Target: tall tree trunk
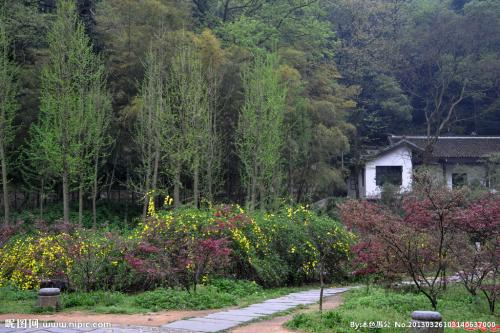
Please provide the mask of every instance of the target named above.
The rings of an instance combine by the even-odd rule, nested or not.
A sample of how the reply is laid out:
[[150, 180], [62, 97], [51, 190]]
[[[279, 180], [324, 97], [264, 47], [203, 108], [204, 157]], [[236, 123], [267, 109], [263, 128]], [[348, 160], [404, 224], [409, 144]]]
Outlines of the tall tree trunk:
[[150, 196], [149, 192], [150, 192], [149, 182], [147, 179], [145, 186], [145, 190], [143, 206], [143, 218], [144, 220], [147, 216], [147, 212], [149, 204]]
[[320, 271], [320, 294], [319, 305], [319, 309], [320, 313], [322, 313], [323, 307], [323, 303], [324, 285], [323, 268], [321, 264], [319, 265]]
[[198, 208], [199, 204], [199, 199], [200, 195], [199, 190], [199, 164], [198, 157], [196, 157], [196, 159], [194, 163], [193, 184], [193, 192], [194, 204], [195, 208]]
[[93, 179], [92, 198], [92, 225], [94, 229], [96, 226], [96, 204], [98, 188], [98, 163], [99, 159], [96, 157], [94, 165], [94, 175]]
[[174, 174], [175, 172], [174, 179], [174, 207], [179, 209], [180, 205], [180, 195], [181, 175], [181, 165], [180, 161], [177, 161], [176, 164]]
[[210, 170], [207, 175], [207, 189], [208, 193], [207, 194], [208, 198], [207, 198], [209, 202], [213, 202], [214, 201], [213, 186], [213, 180], [212, 173]]
[[41, 179], [40, 194], [39, 212], [40, 216], [40, 220], [43, 220], [43, 212], [44, 194], [44, 178], [42, 177]]
[[83, 184], [81, 183], [80, 182], [78, 194], [79, 204], [79, 212], [78, 221], [81, 226], [83, 222], [83, 204], [84, 206], [83, 199]]
[[252, 174], [250, 193], [250, 209], [252, 212], [255, 208], [256, 203], [257, 185], [258, 187], [257, 180], [257, 164], [255, 156], [254, 155], [253, 175]]
[[9, 223], [10, 214], [9, 209], [9, 196], [8, 187], [7, 170], [7, 166], [5, 153], [3, 141], [0, 141], [0, 152], [2, 179], [3, 194], [4, 212], [4, 223], [7, 224]]
[[63, 219], [65, 222], [69, 222], [69, 180], [68, 171], [66, 166], [64, 166], [63, 175]]
[[117, 163], [118, 154], [115, 151], [115, 156], [113, 160], [113, 165], [111, 175], [108, 186], [107, 193], [107, 197], [109, 201], [112, 187], [114, 182], [115, 172], [116, 167]]
[[156, 148], [155, 154], [153, 174], [152, 185], [151, 187], [153, 191], [157, 191], [158, 173], [159, 166], [160, 152], [159, 147]]
[[148, 163], [145, 178], [145, 186], [144, 191], [145, 197], [144, 195], [143, 212], [143, 219], [145, 219], [147, 215], [147, 211], [149, 206], [150, 194], [151, 187], [150, 170], [150, 166], [148, 161]]

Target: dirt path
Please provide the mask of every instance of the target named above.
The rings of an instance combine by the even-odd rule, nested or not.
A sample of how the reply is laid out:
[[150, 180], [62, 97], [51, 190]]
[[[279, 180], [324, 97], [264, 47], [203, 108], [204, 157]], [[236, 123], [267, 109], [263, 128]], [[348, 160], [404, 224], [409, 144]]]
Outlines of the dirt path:
[[153, 326], [158, 326], [187, 317], [204, 316], [216, 312], [221, 311], [219, 308], [214, 310], [190, 311], [167, 311], [143, 314], [95, 314], [83, 312], [67, 312], [52, 314], [0, 314], [0, 322], [4, 321], [7, 319], [37, 319], [41, 321], [70, 322], [91, 322], [108, 323], [122, 325]]
[[[273, 318], [269, 320], [265, 320], [238, 327], [230, 331], [232, 333], [255, 333], [259, 332], [272, 333], [292, 333], [292, 331], [287, 329], [283, 326], [284, 323], [293, 318], [294, 315], [300, 312], [309, 312], [314, 311], [318, 309], [318, 304], [313, 304], [305, 309], [295, 311], [291, 314], [285, 316], [277, 317]], [[329, 297], [324, 299], [323, 309], [327, 310], [337, 308], [342, 302], [342, 296], [340, 295]]]

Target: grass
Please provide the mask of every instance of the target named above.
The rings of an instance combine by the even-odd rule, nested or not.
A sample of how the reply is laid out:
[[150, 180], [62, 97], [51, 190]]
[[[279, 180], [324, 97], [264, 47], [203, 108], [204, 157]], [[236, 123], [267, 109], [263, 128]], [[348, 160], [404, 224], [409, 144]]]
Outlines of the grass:
[[[281, 296], [299, 290], [309, 289], [312, 287], [294, 288], [286, 288], [264, 289], [254, 282], [246, 281], [236, 281], [225, 279], [213, 280], [209, 285], [198, 287], [196, 292], [189, 292], [179, 289], [160, 289], [134, 294], [129, 294], [118, 292], [102, 291], [62, 293], [61, 299], [62, 305], [62, 311], [84, 311], [94, 313], [121, 313], [128, 314], [152, 312], [166, 310], [195, 310], [214, 309], [235, 306], [245, 306], [268, 299]], [[10, 287], [2, 287], [0, 291], [0, 313], [38, 313], [42, 311], [34, 306], [37, 297], [35, 291], [20, 291]]]
[[[326, 311], [321, 315], [318, 311], [298, 314], [285, 325], [292, 329], [298, 329], [305, 332], [317, 333], [384, 332], [406, 332], [401, 328], [394, 328], [394, 322], [408, 323], [414, 310], [432, 310], [430, 303], [423, 295], [412, 292], [398, 292], [375, 287], [368, 288], [362, 288], [350, 291], [344, 295], [344, 302], [338, 309]], [[444, 321], [453, 321], [462, 322], [469, 321], [494, 322], [499, 323], [499, 315], [489, 315], [487, 304], [482, 297], [473, 298], [460, 284], [449, 287], [446, 293], [439, 299], [438, 310], [442, 315]], [[351, 323], [365, 323], [385, 321], [392, 327], [386, 328], [351, 328]], [[466, 330], [446, 328], [445, 332], [464, 332]]]

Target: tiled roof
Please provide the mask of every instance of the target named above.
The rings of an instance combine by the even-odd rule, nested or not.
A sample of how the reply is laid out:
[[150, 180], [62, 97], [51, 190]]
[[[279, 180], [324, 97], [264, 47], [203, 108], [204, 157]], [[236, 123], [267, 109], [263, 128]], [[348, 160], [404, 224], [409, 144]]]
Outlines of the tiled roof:
[[[433, 151], [433, 157], [438, 158], [476, 158], [485, 157], [493, 153], [500, 153], [500, 136], [443, 136], [438, 138]], [[427, 138], [426, 136], [393, 136], [395, 135], [389, 137], [389, 139], [391, 146], [402, 140], [410, 142], [423, 149], [425, 149]]]

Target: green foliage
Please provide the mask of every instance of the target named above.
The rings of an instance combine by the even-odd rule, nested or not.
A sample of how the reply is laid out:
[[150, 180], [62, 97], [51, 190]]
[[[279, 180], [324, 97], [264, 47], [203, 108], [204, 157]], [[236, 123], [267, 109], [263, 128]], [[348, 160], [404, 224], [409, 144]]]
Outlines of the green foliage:
[[77, 307], [90, 308], [98, 306], [107, 306], [107, 307], [119, 305], [121, 303], [123, 303], [126, 296], [124, 294], [117, 292], [113, 292], [95, 291], [93, 292], [85, 292], [63, 293], [62, 298], [62, 304], [63, 308], [72, 308]]
[[[238, 206], [220, 206], [197, 209], [186, 207], [175, 210], [169, 209], [156, 212], [153, 204], [149, 211], [151, 216], [132, 230], [93, 229], [87, 230], [71, 223], [36, 224], [37, 230], [26, 228], [32, 233], [11, 238], [0, 249], [0, 260], [3, 266], [0, 272], [0, 284], [12, 283], [23, 289], [36, 288], [42, 279], [57, 278], [68, 282], [69, 288], [77, 291], [110, 290], [128, 291], [133, 290], [151, 290], [157, 287], [183, 288], [195, 292], [200, 284], [218, 277], [234, 277], [253, 280], [265, 287], [279, 287], [317, 281], [320, 266], [325, 274], [325, 282], [344, 278], [343, 265], [348, 257], [352, 236], [341, 224], [325, 215], [319, 215], [302, 206], [286, 206], [273, 213], [256, 212], [246, 213]], [[215, 280], [213, 286], [236, 295], [259, 292], [261, 287], [255, 284], [241, 285], [231, 280]], [[23, 259], [18, 261], [19, 252]]]
[[[104, 229], [118, 229], [124, 231], [134, 227], [134, 223], [129, 222], [140, 215], [140, 211], [138, 206], [130, 203], [119, 202], [115, 203], [111, 202], [100, 202], [97, 206], [96, 216], [98, 223], [98, 227]], [[49, 227], [55, 226], [63, 217], [61, 206], [60, 204], [51, 204], [44, 208], [42, 217], [38, 210], [25, 210], [13, 214], [14, 221], [22, 221], [23, 227], [31, 231], [35, 231], [37, 223], [42, 222]], [[84, 210], [82, 224], [84, 227], [89, 228], [93, 226], [93, 215], [92, 211]], [[70, 212], [70, 221], [75, 224], [78, 220], [78, 213], [76, 209]], [[124, 211], [128, 211], [129, 221], [125, 221]]]
[[0, 288], [0, 299], [7, 301], [22, 301], [29, 300], [31, 301], [36, 299], [37, 297], [36, 291], [26, 290], [20, 290], [16, 288], [11, 286], [7, 286], [7, 287]]
[[32, 311], [34, 303], [36, 302], [37, 294], [35, 291], [27, 290], [18, 290], [17, 288], [10, 286], [0, 287], [0, 300], [3, 300], [0, 303], [0, 313], [28, 313]]
[[178, 29], [185, 25], [189, 25], [189, 18], [187, 6], [171, 0], [150, 0], [139, 2], [132, 0], [106, 0], [97, 2], [96, 13], [95, 17], [97, 22], [96, 29], [101, 42], [105, 47], [104, 51], [106, 55], [108, 71], [114, 79], [109, 83], [113, 94], [114, 100], [120, 110], [129, 104], [137, 93], [144, 71], [142, 63], [157, 32], [163, 29], [169, 31]]
[[73, 1], [59, 0], [56, 19], [48, 35], [49, 53], [49, 60], [42, 73], [41, 82], [40, 114], [37, 123], [31, 127], [31, 141], [28, 156], [31, 166], [37, 168], [41, 180], [53, 177], [63, 180], [63, 204], [64, 220], [69, 221], [69, 186], [76, 184], [81, 194], [88, 186], [90, 179], [94, 179], [94, 186], [96, 191], [97, 173], [103, 149], [109, 145], [109, 139], [106, 132], [110, 122], [109, 113], [111, 106], [105, 87], [104, 68], [101, 59], [93, 53], [90, 39], [86, 36], [83, 24], [79, 19]]
[[71, 267], [67, 272], [67, 278], [70, 284], [69, 287], [73, 290], [79, 291], [102, 290], [126, 290], [132, 285], [137, 282], [137, 277], [134, 273], [123, 261], [123, 257], [122, 253], [126, 250], [127, 246], [125, 242], [119, 235], [109, 232], [103, 235], [95, 234], [93, 231], [81, 230], [76, 232], [70, 242], [68, 249], [73, 261]]
[[14, 118], [19, 108], [19, 104], [16, 98], [19, 92], [19, 86], [17, 82], [17, 74], [18, 70], [16, 65], [10, 60], [11, 46], [5, 23], [3, 4], [0, 8], [0, 98], [0, 153], [3, 193], [2, 199], [4, 206], [4, 219], [7, 224], [10, 218], [9, 205], [10, 204], [8, 187], [9, 159], [10, 154], [7, 154], [7, 149], [12, 142], [15, 135]]
[[218, 291], [227, 293], [235, 295], [239, 297], [243, 297], [258, 293], [263, 291], [263, 288], [254, 281], [241, 280], [237, 280], [224, 278], [218, 278], [208, 282], [208, 285], [215, 287]]
[[261, 258], [262, 257], [253, 258], [251, 261], [251, 266], [255, 271], [255, 273], [258, 278], [260, 283], [267, 287], [276, 287], [285, 284], [291, 272], [289, 267], [285, 261], [278, 255], [274, 254], [270, 254], [265, 257]]
[[[344, 302], [338, 309], [327, 311], [322, 314], [318, 312], [298, 314], [285, 325], [290, 328], [302, 330], [306, 332], [323, 333], [329, 332], [336, 333], [359, 332], [401, 332], [401, 328], [384, 328], [380, 329], [368, 328], [360, 328], [356, 330], [350, 326], [351, 322], [360, 323], [387, 321], [392, 327], [394, 322], [407, 323], [411, 318], [411, 312], [418, 310], [425, 310], [429, 308], [428, 300], [421, 294], [409, 292], [400, 292], [374, 287], [357, 289], [344, 294]], [[450, 285], [446, 293], [441, 296], [438, 310], [443, 316], [443, 321], [472, 322], [495, 322], [495, 315], [488, 315], [487, 303], [478, 299], [472, 299], [466, 290], [460, 285]], [[444, 332], [453, 332], [457, 329], [446, 328]]]
[[[67, 193], [82, 190], [95, 199], [103, 182], [111, 187], [121, 184], [145, 197], [150, 189], [162, 187], [176, 193], [176, 204], [209, 201], [244, 202], [248, 192], [248, 173], [241, 141], [241, 112], [257, 106], [256, 95], [248, 86], [248, 78], [256, 59], [270, 52], [278, 54], [274, 67], [279, 74], [272, 79], [288, 89], [284, 98], [282, 120], [277, 119], [279, 131], [272, 130], [276, 150], [257, 151], [256, 158], [276, 164], [279, 171], [257, 170], [256, 203], [275, 207], [277, 197], [285, 195], [297, 202], [311, 202], [345, 194], [348, 169], [356, 166], [367, 145], [385, 144], [386, 133], [413, 134], [426, 132], [429, 127], [433, 135], [446, 132], [453, 134], [496, 134], [500, 122], [498, 90], [500, 20], [497, 0], [448, 1], [434, 0], [387, 1], [344, 0], [330, 1], [278, 0], [183, 1], [165, 0], [107, 0], [78, 2], [68, 7], [65, 2], [9, 0], [2, 3], [2, 26], [10, 40], [9, 59], [18, 69], [19, 92], [13, 100], [23, 110], [12, 121], [17, 127], [4, 160], [20, 162], [22, 168], [10, 168], [9, 187], [26, 187], [32, 195], [36, 186], [43, 193], [60, 191], [63, 149], [68, 152], [67, 167], [70, 176]], [[168, 105], [176, 107], [169, 115], [187, 115], [174, 126], [142, 126], [163, 134], [163, 139], [144, 146], [131, 138], [153, 109], [166, 109]], [[152, 90], [150, 50], [157, 53], [156, 83], [163, 82], [160, 100], [144, 90]], [[73, 139], [61, 145], [60, 124], [64, 124]], [[54, 63], [71, 75], [62, 80]], [[172, 124], [177, 122], [153, 117], [155, 124]], [[273, 92], [266, 80], [260, 80], [267, 93]], [[269, 128], [258, 126], [262, 138]], [[11, 81], [2, 78], [0, 84], [4, 86]], [[147, 179], [158, 186], [146, 186]], [[143, 154], [151, 146], [153, 154]], [[171, 128], [183, 129], [172, 134]], [[111, 78], [104, 85], [104, 76]]]
[[[263, 289], [254, 282], [242, 280], [216, 279], [198, 288], [197, 293], [191, 293], [181, 289], [158, 289], [137, 294], [127, 294], [119, 292], [103, 291], [61, 293], [62, 311], [72, 311], [83, 310], [98, 313], [144, 313], [154, 311], [171, 310], [175, 309], [182, 310], [194, 310], [211, 309], [232, 306], [244, 306], [299, 290], [298, 288]], [[39, 313], [34, 306], [37, 297], [35, 291], [22, 291], [8, 286], [0, 288], [0, 313]]]
[[237, 153], [241, 161], [243, 182], [246, 188], [247, 205], [251, 210], [257, 206], [263, 209], [274, 204], [273, 200], [279, 196], [281, 189], [281, 180], [282, 170], [281, 153], [284, 141], [284, 130], [283, 126], [285, 106], [286, 87], [280, 82], [278, 70], [278, 58], [276, 54], [256, 54], [252, 66], [243, 73], [243, 85], [245, 92], [245, 102], [240, 112], [236, 139]]
[[[11, 59], [11, 42], [7, 32], [4, 17], [0, 13], [0, 129], [0, 142], [2, 145], [4, 150], [11, 144], [15, 134], [14, 131], [13, 121], [16, 113], [19, 108], [19, 104], [16, 98], [19, 92], [19, 86], [16, 79], [18, 73], [18, 69], [15, 63]], [[5, 154], [2, 158], [5, 158]]]
[[230, 294], [231, 293], [220, 292], [214, 287], [206, 286], [208, 287], [200, 287], [196, 293], [191, 294], [185, 291], [170, 289], [160, 289], [153, 291], [144, 293], [137, 297], [136, 304], [142, 307], [151, 309], [155, 311], [161, 310], [178, 309], [202, 309], [219, 308], [238, 304], [235, 296]]

